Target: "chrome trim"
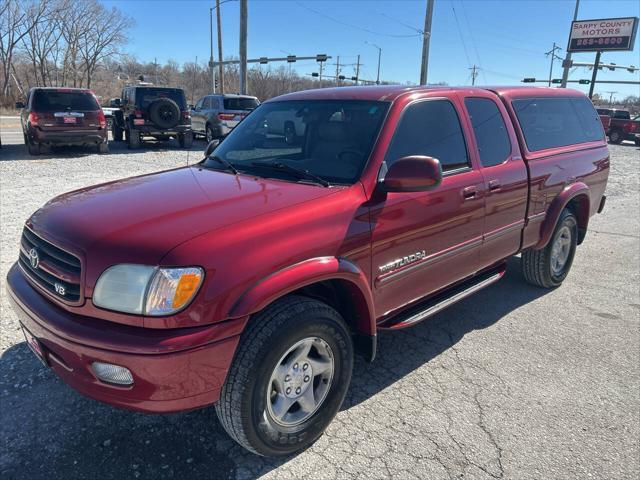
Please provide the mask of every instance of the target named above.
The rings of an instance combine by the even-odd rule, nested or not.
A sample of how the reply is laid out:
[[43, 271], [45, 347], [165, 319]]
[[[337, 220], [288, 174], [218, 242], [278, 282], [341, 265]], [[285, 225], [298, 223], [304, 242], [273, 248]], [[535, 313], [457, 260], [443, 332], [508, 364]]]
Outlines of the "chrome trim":
[[529, 216], [527, 220], [528, 224], [534, 222], [539, 222], [543, 221], [546, 217], [546, 212], [545, 211]]
[[499, 272], [484, 280], [432, 306], [423, 311], [416, 314], [401, 322], [392, 326], [391, 328], [397, 328], [411, 325], [427, 318], [439, 312], [445, 308], [469, 296], [487, 286], [496, 282], [501, 279], [505, 272]]
[[490, 241], [494, 240], [515, 230], [519, 230], [519, 229], [523, 228], [525, 223], [523, 219], [514, 223], [498, 229], [492, 231], [488, 233], [484, 236], [484, 241]]
[[478, 238], [452, 250], [438, 252], [426, 257], [421, 261], [413, 263], [408, 267], [401, 270], [397, 270], [386, 274], [380, 275], [376, 280], [377, 286], [380, 286], [407, 273], [413, 272], [413, 271], [433, 264], [476, 247], [482, 245], [482, 238]]

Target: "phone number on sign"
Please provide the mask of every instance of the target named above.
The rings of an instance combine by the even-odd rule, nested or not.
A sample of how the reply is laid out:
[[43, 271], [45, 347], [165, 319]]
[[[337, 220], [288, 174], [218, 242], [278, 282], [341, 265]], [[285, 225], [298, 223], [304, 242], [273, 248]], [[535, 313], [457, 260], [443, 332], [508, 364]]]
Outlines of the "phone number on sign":
[[624, 41], [624, 37], [607, 37], [605, 38], [599, 38], [593, 39], [595, 38], [576, 39], [576, 46], [581, 46], [604, 45], [621, 45]]

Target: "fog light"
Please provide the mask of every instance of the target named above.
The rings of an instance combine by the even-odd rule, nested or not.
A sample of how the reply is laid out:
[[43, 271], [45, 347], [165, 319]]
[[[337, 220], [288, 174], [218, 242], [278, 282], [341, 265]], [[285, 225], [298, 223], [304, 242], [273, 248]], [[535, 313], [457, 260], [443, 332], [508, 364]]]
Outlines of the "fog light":
[[105, 382], [121, 385], [132, 385], [134, 382], [131, 372], [126, 368], [121, 366], [99, 362], [93, 362], [91, 367], [95, 375], [101, 380]]

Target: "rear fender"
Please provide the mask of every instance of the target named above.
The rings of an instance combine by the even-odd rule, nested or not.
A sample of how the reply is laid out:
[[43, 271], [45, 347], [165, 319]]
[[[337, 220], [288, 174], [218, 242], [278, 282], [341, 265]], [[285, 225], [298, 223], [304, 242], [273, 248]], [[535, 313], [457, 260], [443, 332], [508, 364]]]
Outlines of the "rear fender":
[[242, 317], [258, 312], [277, 299], [291, 292], [312, 284], [329, 280], [343, 280], [348, 283], [351, 295], [354, 299], [353, 305], [357, 312], [357, 317], [353, 326], [357, 329], [357, 333], [371, 337], [375, 336], [376, 328], [373, 301], [366, 275], [354, 264], [347, 259], [332, 257], [320, 257], [306, 260], [276, 272], [258, 282], [248, 289], [232, 307], [227, 317], [232, 318]]
[[589, 209], [590, 202], [589, 199], [590, 194], [588, 186], [580, 181], [566, 186], [562, 192], [556, 196], [550, 205], [546, 213], [545, 221], [541, 227], [541, 233], [539, 241], [533, 248], [537, 250], [546, 247], [552, 236], [561, 213], [573, 199], [580, 197], [584, 197], [584, 201], [579, 201], [576, 203], [577, 207], [576, 215], [578, 220], [578, 225], [581, 232], [582, 239], [586, 231], [590, 214]]

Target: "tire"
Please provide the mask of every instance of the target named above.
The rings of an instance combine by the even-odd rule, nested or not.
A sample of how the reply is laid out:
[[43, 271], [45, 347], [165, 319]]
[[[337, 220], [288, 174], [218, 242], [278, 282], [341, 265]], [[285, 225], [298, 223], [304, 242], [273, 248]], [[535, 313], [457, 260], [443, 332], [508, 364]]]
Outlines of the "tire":
[[109, 147], [107, 142], [103, 142], [105, 143], [101, 143], [97, 144], [98, 153], [103, 154], [109, 153]]
[[[348, 331], [339, 313], [326, 304], [306, 297], [290, 296], [278, 300], [253, 317], [242, 336], [216, 408], [219, 420], [232, 439], [251, 452], [265, 456], [286, 456], [307, 447], [317, 440], [338, 412], [349, 386], [353, 365], [353, 345]], [[302, 353], [306, 346], [308, 353], [296, 362], [288, 353]], [[285, 366], [279, 380], [273, 380], [279, 374], [275, 366]], [[308, 403], [310, 390], [319, 401]], [[281, 402], [290, 406], [279, 410], [276, 405]], [[282, 385], [281, 393], [276, 394], [276, 385]], [[278, 417], [276, 410], [285, 413]], [[272, 404], [274, 398], [281, 399]], [[334, 366], [323, 371], [329, 365]]]
[[211, 125], [207, 124], [205, 134], [207, 144], [209, 143], [216, 138], [214, 132], [214, 131]]
[[[545, 288], [555, 288], [562, 284], [570, 270], [577, 246], [578, 229], [576, 217], [566, 208], [561, 214], [550, 240], [546, 246], [539, 250], [530, 249], [523, 252], [521, 256], [521, 265], [525, 280], [533, 285]], [[561, 260], [565, 258], [563, 262], [556, 263], [556, 259]], [[559, 247], [561, 242], [565, 246]], [[562, 250], [554, 250], [554, 247]]]
[[622, 134], [619, 130], [611, 130], [609, 134], [609, 142], [613, 144], [620, 144], [624, 140], [624, 136]]
[[141, 144], [141, 142], [140, 133], [136, 130], [132, 130], [130, 127], [127, 131], [127, 137], [128, 145], [129, 149], [136, 149], [140, 148]]
[[179, 122], [181, 113], [180, 108], [176, 102], [168, 98], [160, 98], [151, 102], [148, 108], [149, 118], [155, 125], [162, 129], [169, 129], [175, 127]]
[[123, 133], [124, 133], [123, 129], [119, 127], [115, 122], [112, 127], [112, 132], [113, 140], [116, 141], [122, 141], [123, 139]]
[[28, 153], [33, 156], [39, 155], [41, 153], [40, 144], [27, 141], [27, 145]]
[[179, 144], [181, 148], [191, 148], [193, 144], [194, 138], [194, 136], [192, 132], [187, 132], [183, 134], [179, 134], [178, 137]]

